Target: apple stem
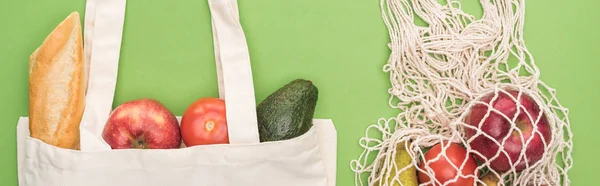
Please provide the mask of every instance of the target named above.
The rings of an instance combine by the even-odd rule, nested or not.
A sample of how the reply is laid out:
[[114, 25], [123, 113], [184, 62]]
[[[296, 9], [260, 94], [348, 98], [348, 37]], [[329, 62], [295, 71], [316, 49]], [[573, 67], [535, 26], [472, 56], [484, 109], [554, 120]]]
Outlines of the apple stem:
[[132, 146], [137, 149], [147, 149], [148, 147], [147, 143], [145, 143], [144, 138], [145, 137], [141, 136], [137, 138], [132, 141]]

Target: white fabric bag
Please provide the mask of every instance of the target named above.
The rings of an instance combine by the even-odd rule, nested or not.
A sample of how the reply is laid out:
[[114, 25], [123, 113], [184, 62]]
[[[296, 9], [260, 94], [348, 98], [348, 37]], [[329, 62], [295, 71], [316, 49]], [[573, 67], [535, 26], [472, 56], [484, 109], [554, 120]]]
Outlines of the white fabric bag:
[[239, 185], [282, 186], [335, 186], [336, 175], [337, 135], [332, 121], [328, 119], [315, 119], [313, 127], [304, 135], [288, 140], [260, 143], [258, 136], [255, 102], [249, 57], [244, 34], [240, 24], [236, 0], [208, 0], [212, 17], [213, 34], [218, 75], [220, 96], [226, 100], [227, 116], [229, 128], [230, 144], [198, 146], [176, 149], [133, 149], [113, 150], [101, 139], [101, 132], [110, 113], [116, 84], [119, 55], [125, 12], [125, 0], [88, 0], [86, 4], [85, 27], [85, 59], [90, 61], [91, 67], [86, 107], [81, 124], [81, 151], [57, 148], [29, 136], [28, 117], [20, 117], [17, 128], [18, 166], [19, 185], [24, 186], [196, 186], [235, 186]]

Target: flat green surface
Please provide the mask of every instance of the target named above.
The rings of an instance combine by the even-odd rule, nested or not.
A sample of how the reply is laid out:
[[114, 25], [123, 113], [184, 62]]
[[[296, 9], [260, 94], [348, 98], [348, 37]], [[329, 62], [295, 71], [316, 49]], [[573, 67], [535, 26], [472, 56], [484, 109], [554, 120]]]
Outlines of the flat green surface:
[[[241, 18], [249, 45], [256, 91], [257, 101], [261, 101], [274, 90], [295, 78], [312, 79], [321, 91], [316, 114], [316, 118], [332, 118], [338, 131], [338, 185], [354, 185], [354, 176], [348, 163], [362, 152], [357, 144], [367, 125], [376, 122], [378, 118], [394, 116], [398, 112], [387, 107], [389, 78], [382, 70], [389, 53], [386, 47], [388, 36], [380, 15], [379, 0], [242, 0], [239, 5]], [[187, 105], [198, 97], [217, 96], [216, 76], [209, 13], [206, 1], [161, 0], [129, 0], [127, 10], [115, 102], [115, 106], [125, 101], [143, 97], [152, 97], [161, 101], [177, 115], [181, 115]], [[539, 0], [527, 2], [525, 32], [526, 42], [542, 72], [541, 78], [558, 90], [558, 97], [563, 105], [570, 108], [570, 119], [575, 136], [574, 167], [570, 173], [573, 186], [596, 185], [594, 181], [600, 162], [594, 159], [598, 156], [597, 142], [600, 126], [597, 122], [600, 90], [600, 80], [598, 59], [600, 38], [600, 1], [592, 0]], [[28, 116], [27, 71], [28, 57], [54, 27], [72, 11], [84, 12], [85, 0], [1, 0], [0, 7], [0, 147], [3, 151], [0, 155], [0, 185], [17, 185], [16, 142], [15, 129], [18, 116]], [[476, 0], [463, 2], [463, 7], [469, 12], [481, 12]]]

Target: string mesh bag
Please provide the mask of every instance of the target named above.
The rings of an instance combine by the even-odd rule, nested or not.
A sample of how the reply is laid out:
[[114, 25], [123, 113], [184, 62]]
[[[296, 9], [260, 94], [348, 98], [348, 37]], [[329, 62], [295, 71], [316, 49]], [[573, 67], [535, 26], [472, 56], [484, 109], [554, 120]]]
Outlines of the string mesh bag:
[[[562, 106], [556, 96], [556, 91], [540, 79], [540, 72], [525, 44], [523, 37], [525, 0], [480, 0], [484, 15], [480, 19], [463, 11], [458, 1], [448, 0], [442, 3], [435, 0], [381, 0], [382, 17], [389, 31], [391, 54], [383, 69], [389, 75], [391, 84], [389, 106], [400, 111], [397, 116], [390, 118], [381, 118], [366, 129], [365, 136], [360, 139], [359, 144], [364, 150], [350, 165], [355, 175], [355, 185], [487, 185], [492, 182], [498, 185], [571, 185], [567, 173], [573, 165], [571, 154], [573, 145], [567, 108]], [[442, 174], [439, 169], [451, 170]], [[419, 24], [419, 19], [426, 24]], [[462, 153], [468, 154], [457, 157]]]

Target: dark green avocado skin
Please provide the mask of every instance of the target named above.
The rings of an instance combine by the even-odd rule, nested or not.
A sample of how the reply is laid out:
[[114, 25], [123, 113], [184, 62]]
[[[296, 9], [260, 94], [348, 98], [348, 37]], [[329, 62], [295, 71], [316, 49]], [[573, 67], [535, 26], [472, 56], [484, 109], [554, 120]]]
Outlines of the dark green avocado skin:
[[285, 140], [297, 137], [307, 132], [313, 126], [312, 122], [318, 97], [318, 88], [310, 81], [302, 79], [297, 79], [282, 87], [270, 95], [257, 106], [257, 115], [260, 139], [261, 142]]

